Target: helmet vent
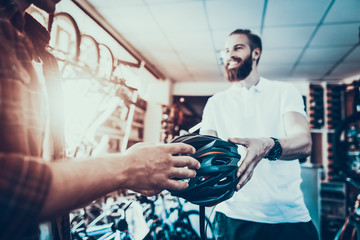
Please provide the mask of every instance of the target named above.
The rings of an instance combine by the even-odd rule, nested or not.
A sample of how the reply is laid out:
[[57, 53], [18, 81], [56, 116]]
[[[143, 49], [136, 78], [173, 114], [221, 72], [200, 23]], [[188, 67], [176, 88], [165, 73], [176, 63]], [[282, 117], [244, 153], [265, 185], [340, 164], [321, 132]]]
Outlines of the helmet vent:
[[222, 178], [220, 181], [219, 179], [218, 185], [224, 185], [229, 183], [233, 181], [233, 178], [231, 177], [226, 177]]
[[198, 184], [203, 182], [210, 178], [212, 176], [200, 176], [197, 181]]
[[213, 165], [225, 165], [229, 164], [230, 160], [225, 158], [215, 158], [212, 162]]

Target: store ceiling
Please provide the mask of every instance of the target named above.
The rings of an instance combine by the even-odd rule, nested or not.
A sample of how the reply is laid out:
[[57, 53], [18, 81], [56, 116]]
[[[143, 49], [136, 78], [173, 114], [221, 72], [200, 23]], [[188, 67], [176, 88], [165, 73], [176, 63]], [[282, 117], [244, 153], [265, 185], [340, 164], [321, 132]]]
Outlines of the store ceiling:
[[285, 80], [336, 81], [350, 77], [360, 75], [360, 55], [359, 38], [360, 16], [360, 0], [236, 0], [87, 0], [135, 49], [136, 49], [159, 70], [167, 77], [175, 82], [215, 82], [224, 81], [223, 67], [221, 63], [220, 52], [224, 47], [224, 42], [228, 34], [238, 28], [249, 28], [262, 37], [263, 43], [263, 52], [259, 65], [261, 75], [273, 79]]

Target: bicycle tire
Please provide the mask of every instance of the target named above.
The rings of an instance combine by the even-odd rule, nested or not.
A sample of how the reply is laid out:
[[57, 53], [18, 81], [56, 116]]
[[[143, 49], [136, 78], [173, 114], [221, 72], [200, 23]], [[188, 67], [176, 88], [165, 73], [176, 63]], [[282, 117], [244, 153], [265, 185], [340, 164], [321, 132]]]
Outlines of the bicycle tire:
[[[175, 231], [177, 227], [182, 228], [183, 231], [188, 231], [188, 234], [191, 234], [191, 239], [196, 240], [194, 239], [200, 240], [200, 225], [199, 227], [198, 225], [199, 229], [195, 228], [194, 227], [193, 222], [198, 223], [199, 223], [200, 216], [200, 212], [196, 210], [190, 210], [182, 213], [182, 215], [174, 225]], [[214, 233], [212, 224], [210, 220], [206, 215], [205, 218], [205, 226], [207, 238], [209, 240], [214, 239]], [[191, 220], [192, 216], [193, 217], [197, 218], [195, 220]], [[187, 238], [177, 238], [180, 239], [189, 239]]]
[[[339, 230], [335, 236], [334, 240], [356, 240], [360, 240], [360, 223], [351, 217], [350, 218], [350, 219], [346, 221], [345, 222], [344, 224]], [[356, 232], [356, 239], [352, 236], [354, 233], [354, 229]]]
[[99, 63], [100, 68], [99, 69], [98, 73], [98, 77], [108, 79], [106, 80], [111, 80], [115, 67], [114, 68], [115, 63], [115, 59], [113, 54], [110, 48], [106, 45], [102, 43], [99, 43], [100, 56]]
[[67, 29], [72, 31], [72, 34], [69, 34], [69, 36], [74, 38], [73, 41], [69, 42], [69, 45], [74, 43], [73, 50], [66, 49], [70, 51], [65, 51], [66, 54], [72, 55], [71, 58], [76, 62], [77, 62], [80, 54], [80, 46], [81, 36], [79, 28], [75, 20], [69, 13], [63, 12], [59, 12], [49, 16], [50, 17], [48, 23], [48, 30], [51, 36], [49, 45], [55, 49], [57, 49], [56, 42], [52, 42], [57, 40], [57, 36], [52, 36], [58, 34], [58, 29], [54, 29], [54, 24], [55, 26], [57, 21], [63, 21], [68, 24], [69, 29]]
[[95, 38], [89, 35], [85, 34], [81, 34], [80, 40], [80, 51], [78, 59], [79, 59], [79, 63], [83, 64], [85, 69], [83, 69], [87, 71], [93, 76], [97, 76], [99, 70], [100, 58], [100, 51], [99, 44], [95, 39]]
[[150, 228], [149, 232], [148, 233], [143, 240], [174, 240], [169, 236], [171, 235], [169, 226], [166, 224], [164, 224], [161, 220], [158, 222], [154, 222]]

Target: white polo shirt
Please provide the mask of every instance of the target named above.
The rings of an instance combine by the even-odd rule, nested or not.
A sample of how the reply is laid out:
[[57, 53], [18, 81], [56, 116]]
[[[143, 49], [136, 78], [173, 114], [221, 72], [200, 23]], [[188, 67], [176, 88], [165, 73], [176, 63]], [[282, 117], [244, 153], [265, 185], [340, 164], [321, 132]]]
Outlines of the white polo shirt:
[[[288, 112], [298, 112], [305, 115], [303, 99], [297, 89], [289, 83], [276, 81], [271, 81], [261, 77], [258, 84], [248, 89], [239, 85], [239, 83], [234, 83], [230, 88], [211, 97], [204, 108], [201, 131], [206, 130], [212, 130], [217, 132], [219, 138], [226, 140], [230, 137], [248, 138], [271, 137], [281, 138], [286, 136], [283, 124], [283, 115]], [[221, 203], [216, 206], [216, 211], [220, 211], [229, 217], [233, 218], [265, 223], [306, 222], [311, 220], [309, 213], [305, 205], [300, 187], [301, 180], [300, 171], [300, 165], [298, 160], [290, 161], [270, 161], [263, 158], [256, 167], [251, 180], [230, 199]]]

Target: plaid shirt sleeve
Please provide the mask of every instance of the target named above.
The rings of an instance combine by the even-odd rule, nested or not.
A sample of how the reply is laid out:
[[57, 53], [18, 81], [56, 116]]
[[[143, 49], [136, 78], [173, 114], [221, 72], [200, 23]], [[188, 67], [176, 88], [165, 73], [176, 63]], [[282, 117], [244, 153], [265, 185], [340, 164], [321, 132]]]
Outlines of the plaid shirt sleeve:
[[0, 239], [25, 239], [21, 236], [34, 239], [30, 236], [38, 236], [38, 215], [43, 205], [49, 189], [51, 180], [51, 171], [47, 164], [41, 160], [45, 127], [46, 115], [44, 97], [31, 63], [31, 45], [27, 45], [27, 40], [10, 22], [7, 15], [0, 11], [0, 207], [1, 211], [0, 218]]
[[23, 236], [38, 235], [38, 223], [37, 218], [46, 197], [48, 190], [51, 177], [47, 164], [41, 164], [36, 158], [25, 157], [21, 154], [2, 154], [0, 156], [0, 206], [2, 210], [0, 217], [0, 224], [3, 230], [0, 233], [0, 239], [17, 239]]

